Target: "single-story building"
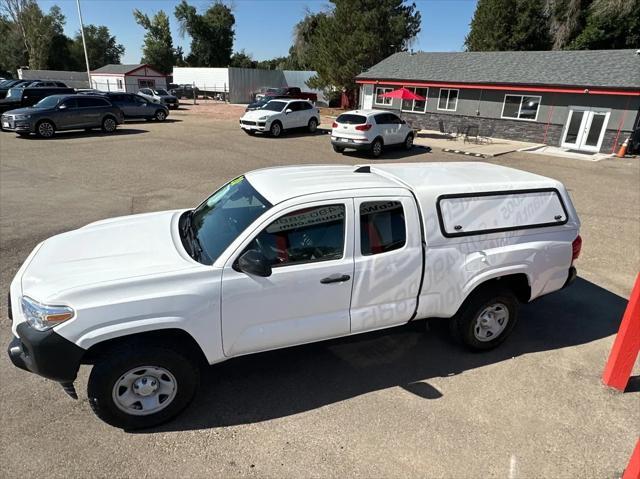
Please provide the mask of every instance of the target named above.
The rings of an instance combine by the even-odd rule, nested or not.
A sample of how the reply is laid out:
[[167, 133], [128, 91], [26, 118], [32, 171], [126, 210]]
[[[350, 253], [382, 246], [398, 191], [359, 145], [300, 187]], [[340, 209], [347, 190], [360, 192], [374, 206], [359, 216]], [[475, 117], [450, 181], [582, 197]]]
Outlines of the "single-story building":
[[159, 72], [148, 65], [144, 64], [108, 64], [91, 72], [91, 78], [92, 88], [102, 91], [115, 91], [135, 93], [142, 88], [158, 88], [167, 89], [167, 84], [166, 75]]
[[[604, 50], [599, 51], [461, 52], [450, 53], [402, 52], [392, 55], [356, 77], [356, 83], [360, 85], [359, 106], [364, 109], [377, 108], [396, 110], [416, 127], [433, 130], [475, 127], [485, 136], [541, 143], [587, 152], [612, 152], [639, 126], [640, 116], [640, 53], [635, 50]], [[382, 98], [383, 93], [405, 86], [427, 100], [422, 101]]]

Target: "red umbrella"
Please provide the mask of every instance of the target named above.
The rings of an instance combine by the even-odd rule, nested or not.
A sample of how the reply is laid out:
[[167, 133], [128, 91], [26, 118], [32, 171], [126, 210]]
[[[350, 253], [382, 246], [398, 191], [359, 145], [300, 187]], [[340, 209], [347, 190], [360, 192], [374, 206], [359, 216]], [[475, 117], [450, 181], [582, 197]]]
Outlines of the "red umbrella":
[[415, 93], [411, 91], [406, 88], [402, 87], [402, 88], [381, 95], [382, 98], [399, 98], [403, 100], [415, 100], [422, 101], [426, 100], [426, 98]]

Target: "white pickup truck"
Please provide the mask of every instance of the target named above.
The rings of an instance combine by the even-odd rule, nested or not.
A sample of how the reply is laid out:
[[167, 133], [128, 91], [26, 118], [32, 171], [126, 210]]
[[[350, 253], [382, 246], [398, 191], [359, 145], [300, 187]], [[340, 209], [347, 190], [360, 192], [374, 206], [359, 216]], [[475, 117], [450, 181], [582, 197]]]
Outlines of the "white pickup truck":
[[261, 169], [231, 180], [195, 209], [151, 213], [104, 220], [45, 240], [34, 249], [17, 273], [9, 291], [14, 337], [8, 349], [14, 365], [61, 383], [70, 395], [76, 397], [74, 384], [80, 364], [93, 364], [87, 393], [96, 414], [110, 424], [129, 429], [147, 427], [171, 419], [189, 403], [198, 385], [200, 368], [242, 355], [386, 328], [425, 318], [449, 318], [453, 334], [467, 347], [478, 350], [493, 348], [504, 340], [516, 324], [519, 304], [568, 286], [577, 275], [573, 263], [580, 251], [579, 221], [567, 191], [559, 181], [492, 164], [463, 162], [364, 166], [304, 166]]

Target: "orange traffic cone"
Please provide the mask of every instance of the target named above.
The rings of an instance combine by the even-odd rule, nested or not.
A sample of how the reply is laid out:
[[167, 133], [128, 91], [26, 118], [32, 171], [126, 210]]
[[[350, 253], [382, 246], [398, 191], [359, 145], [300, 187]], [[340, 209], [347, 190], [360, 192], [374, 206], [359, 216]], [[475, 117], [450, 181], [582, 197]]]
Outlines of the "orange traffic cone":
[[621, 146], [616, 156], [620, 158], [623, 158], [626, 154], [628, 146], [629, 138], [627, 138]]

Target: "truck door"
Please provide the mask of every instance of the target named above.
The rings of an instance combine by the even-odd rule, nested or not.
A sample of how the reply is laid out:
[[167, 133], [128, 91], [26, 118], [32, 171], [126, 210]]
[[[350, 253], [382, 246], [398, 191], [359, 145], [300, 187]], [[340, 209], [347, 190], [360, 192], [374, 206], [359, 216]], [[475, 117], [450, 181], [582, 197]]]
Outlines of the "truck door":
[[[354, 219], [353, 200], [349, 198], [308, 203], [287, 208], [264, 222], [253, 237], [232, 256], [224, 267], [222, 283], [222, 326], [224, 355], [232, 356], [325, 339], [346, 334], [350, 331], [349, 309], [354, 271], [353, 249], [354, 241]], [[240, 256], [251, 249], [263, 254], [272, 267], [272, 275], [265, 277], [247, 274], [238, 270], [237, 261]]]
[[356, 232], [354, 256], [355, 260], [355, 267], [351, 309], [351, 332], [358, 332], [382, 328], [406, 322], [410, 320], [415, 310], [422, 272], [422, 236], [417, 208], [413, 196], [395, 196], [393, 197], [378, 197], [356, 198], [354, 202], [356, 218]]

